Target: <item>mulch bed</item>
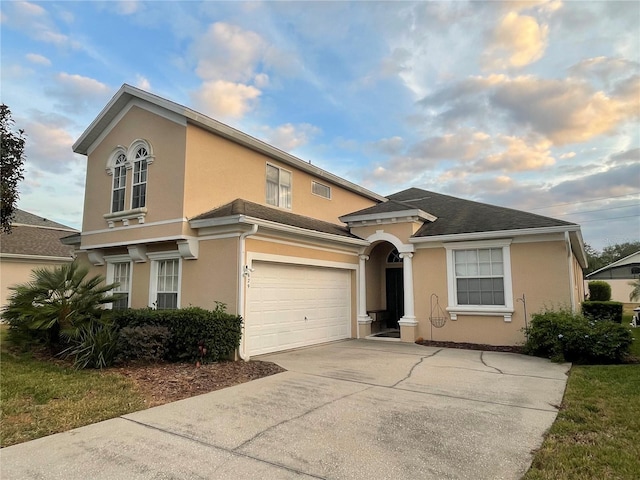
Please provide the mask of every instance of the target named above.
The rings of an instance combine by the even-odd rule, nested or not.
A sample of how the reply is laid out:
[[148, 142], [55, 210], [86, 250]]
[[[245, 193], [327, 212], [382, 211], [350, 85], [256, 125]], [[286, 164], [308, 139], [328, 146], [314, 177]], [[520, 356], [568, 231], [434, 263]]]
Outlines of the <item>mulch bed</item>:
[[503, 352], [523, 354], [523, 348], [520, 346], [498, 346], [482, 344], [449, 342], [441, 341], [419, 340], [415, 343], [426, 346], [438, 347], [453, 348], [475, 350], [486, 351]]
[[152, 407], [217, 390], [286, 371], [281, 367], [271, 362], [253, 361], [224, 361], [202, 365], [197, 368], [194, 364], [176, 363], [164, 363], [115, 367], [107, 370], [120, 374], [134, 381], [144, 396], [146, 405]]

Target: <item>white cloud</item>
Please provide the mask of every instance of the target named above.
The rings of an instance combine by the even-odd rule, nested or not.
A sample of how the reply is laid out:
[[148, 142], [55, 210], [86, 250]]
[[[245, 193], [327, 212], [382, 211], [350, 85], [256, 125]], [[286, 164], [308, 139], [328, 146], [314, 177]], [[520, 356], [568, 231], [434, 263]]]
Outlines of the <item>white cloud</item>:
[[151, 85], [149, 80], [145, 77], [137, 73], [136, 78], [136, 86], [142, 90], [151, 91]]
[[191, 94], [192, 100], [202, 111], [216, 118], [240, 118], [251, 109], [261, 94], [260, 90], [252, 86], [220, 80], [214, 81], [206, 81], [195, 91]]
[[274, 128], [267, 126], [261, 128], [265, 138], [265, 141], [285, 151], [291, 151], [306, 144], [321, 132], [319, 128], [310, 124], [306, 123], [295, 125], [288, 123]]
[[141, 8], [141, 3], [136, 0], [119, 0], [116, 4], [116, 10], [118, 14], [123, 15], [131, 15], [138, 12]]
[[81, 113], [91, 106], [99, 106], [105, 102], [112, 92], [111, 88], [95, 79], [75, 74], [69, 74], [64, 71], [55, 76], [53, 85], [45, 89], [45, 92], [56, 99], [60, 108], [70, 113], [77, 114]]
[[476, 162], [474, 170], [478, 172], [498, 170], [509, 172], [517, 172], [531, 170], [541, 170], [555, 164], [555, 160], [552, 155], [550, 149], [552, 144], [549, 140], [542, 138], [528, 139], [520, 137], [503, 135], [496, 136], [496, 143], [505, 149], [498, 153], [490, 154]]
[[71, 134], [65, 129], [55, 124], [47, 121], [43, 119], [42, 121], [32, 121], [25, 124], [24, 128], [27, 134], [27, 139], [25, 147], [25, 151], [27, 160], [26, 165], [33, 165], [46, 172], [55, 172], [59, 173], [73, 169], [78, 162], [73, 153], [72, 148], [74, 140]]
[[30, 53], [26, 55], [26, 59], [30, 62], [36, 64], [46, 66], [51, 66], [51, 61], [46, 57], [45, 56], [33, 53]]
[[540, 25], [534, 17], [526, 15], [520, 15], [515, 12], [508, 12], [501, 20], [494, 30], [485, 54], [484, 63], [488, 68], [520, 68], [539, 60], [543, 55], [547, 45], [548, 29], [547, 25]]

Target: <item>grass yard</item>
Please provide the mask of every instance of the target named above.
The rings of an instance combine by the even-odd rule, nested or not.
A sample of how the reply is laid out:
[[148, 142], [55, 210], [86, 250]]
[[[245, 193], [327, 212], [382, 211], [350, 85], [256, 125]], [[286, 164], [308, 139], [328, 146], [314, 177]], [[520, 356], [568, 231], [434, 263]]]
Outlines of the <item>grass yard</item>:
[[[640, 479], [640, 364], [617, 365], [572, 366], [561, 410], [523, 480], [546, 479], [550, 480], [569, 479], [593, 480], [620, 479]], [[635, 339], [631, 353], [640, 359], [640, 328], [632, 329]]]
[[8, 349], [4, 340], [7, 326], [0, 326], [0, 446], [4, 447], [108, 419], [144, 408], [144, 400], [132, 381], [119, 375], [92, 370], [78, 371], [63, 365], [36, 359], [30, 354], [14, 352]]

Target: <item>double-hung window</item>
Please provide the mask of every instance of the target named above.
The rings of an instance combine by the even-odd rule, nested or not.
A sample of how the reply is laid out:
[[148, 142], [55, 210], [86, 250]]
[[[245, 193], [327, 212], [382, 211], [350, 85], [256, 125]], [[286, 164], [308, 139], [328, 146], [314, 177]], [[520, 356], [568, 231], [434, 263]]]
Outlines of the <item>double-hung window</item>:
[[126, 155], [122, 153], [117, 156], [113, 170], [112, 210], [112, 212], [119, 212], [124, 210], [125, 202], [126, 180]]
[[174, 259], [166, 259], [156, 261], [155, 276], [155, 305], [157, 309], [174, 309], [179, 308], [180, 259], [176, 258]]
[[133, 167], [133, 179], [132, 202], [132, 208], [138, 208], [145, 207], [146, 201], [147, 171], [147, 161], [148, 153], [145, 147], [140, 147], [136, 152]]
[[475, 315], [504, 315], [506, 321], [510, 321], [513, 308], [510, 256], [510, 240], [505, 240], [492, 241], [464, 242], [445, 244], [447, 255], [448, 291], [448, 308], [454, 320], [458, 314]]
[[291, 209], [292, 197], [291, 189], [292, 177], [291, 172], [269, 164], [267, 164], [266, 177], [266, 200], [267, 204], [285, 208]]
[[107, 263], [107, 282], [117, 284], [112, 291], [112, 293], [116, 299], [110, 307], [115, 310], [119, 310], [129, 308], [131, 304], [131, 293], [132, 265], [131, 258], [127, 255], [112, 255], [104, 258]]

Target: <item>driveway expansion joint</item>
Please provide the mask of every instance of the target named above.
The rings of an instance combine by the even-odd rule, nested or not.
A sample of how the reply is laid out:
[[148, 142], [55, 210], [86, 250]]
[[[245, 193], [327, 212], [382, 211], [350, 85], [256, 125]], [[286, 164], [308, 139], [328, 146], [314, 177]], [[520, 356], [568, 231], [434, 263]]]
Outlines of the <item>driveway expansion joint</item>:
[[[281, 464], [250, 455], [236, 450], [246, 443], [246, 442], [239, 446], [231, 449], [208, 443], [193, 437], [183, 434], [158, 427], [123, 416], [118, 417], [118, 418], [131, 422], [140, 426], [189, 441], [194, 442], [202, 446], [225, 452], [231, 455], [239, 457], [248, 458], [256, 461], [274, 466], [300, 475], [304, 477], [315, 478], [321, 480], [326, 480], [326, 478]], [[257, 434], [255, 438], [261, 434]]]

